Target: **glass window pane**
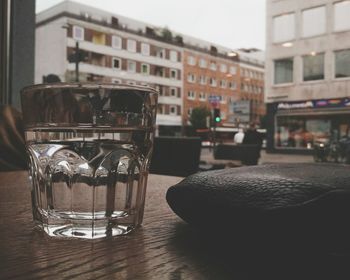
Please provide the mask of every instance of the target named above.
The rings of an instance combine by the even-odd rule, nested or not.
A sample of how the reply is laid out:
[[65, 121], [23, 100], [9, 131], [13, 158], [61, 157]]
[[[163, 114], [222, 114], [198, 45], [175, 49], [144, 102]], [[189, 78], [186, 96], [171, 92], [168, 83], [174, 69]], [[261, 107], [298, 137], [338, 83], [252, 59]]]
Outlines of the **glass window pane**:
[[350, 1], [341, 1], [343, 2], [335, 3], [334, 6], [334, 30], [336, 31], [349, 30], [350, 28]]
[[303, 59], [303, 80], [305, 81], [320, 80], [324, 79], [324, 54], [318, 54], [316, 55], [312, 55], [304, 56]]
[[335, 77], [338, 78], [346, 77], [350, 77], [350, 49], [346, 50], [338, 51], [335, 52]]
[[323, 34], [326, 32], [326, 10], [325, 5], [321, 7], [314, 8], [312, 9], [304, 10], [302, 13], [302, 36], [305, 37], [309, 37], [318, 35]]
[[178, 51], [171, 50], [170, 53], [170, 60], [176, 62], [178, 61], [177, 52]]
[[274, 63], [274, 84], [278, 84], [291, 83], [293, 82], [293, 60], [292, 58], [288, 58], [286, 59], [276, 60]]
[[273, 42], [277, 43], [278, 42], [284, 42], [295, 39], [295, 15], [296, 14], [292, 13], [286, 15], [278, 16], [273, 19]]
[[117, 49], [121, 49], [122, 47], [122, 41], [121, 37], [117, 36], [114, 36], [113, 34], [112, 39], [112, 47]]
[[136, 41], [131, 39], [128, 39], [127, 42], [127, 50], [132, 52], [136, 52]]
[[141, 53], [144, 55], [148, 55], [146, 56], [150, 55], [150, 45], [146, 43], [141, 43]]

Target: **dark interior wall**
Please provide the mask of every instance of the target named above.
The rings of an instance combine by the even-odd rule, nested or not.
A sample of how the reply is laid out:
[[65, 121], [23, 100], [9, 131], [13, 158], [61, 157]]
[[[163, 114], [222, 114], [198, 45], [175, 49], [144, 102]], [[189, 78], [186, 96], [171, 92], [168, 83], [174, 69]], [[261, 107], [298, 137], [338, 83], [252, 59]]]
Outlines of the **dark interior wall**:
[[7, 104], [8, 102], [9, 70], [9, 39], [10, 31], [9, 33], [10, 24], [9, 20], [10, 16], [10, 0], [2, 0], [0, 3], [0, 104]]
[[35, 31], [35, 0], [11, 0], [10, 35], [10, 46], [9, 69], [9, 90], [10, 96], [8, 102], [13, 106], [19, 109], [20, 107], [20, 91], [23, 87], [34, 83], [34, 77]]

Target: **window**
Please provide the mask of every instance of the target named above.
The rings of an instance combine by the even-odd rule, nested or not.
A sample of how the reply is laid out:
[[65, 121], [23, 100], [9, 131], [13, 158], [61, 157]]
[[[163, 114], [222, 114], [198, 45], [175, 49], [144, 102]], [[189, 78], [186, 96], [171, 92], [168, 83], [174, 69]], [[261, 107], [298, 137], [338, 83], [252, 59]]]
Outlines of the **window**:
[[217, 66], [215, 62], [210, 62], [210, 69], [214, 71], [218, 70], [217, 69]]
[[188, 91], [188, 99], [194, 100], [195, 99], [195, 95], [196, 95], [194, 91]]
[[131, 52], [136, 52], [136, 41], [131, 39], [127, 39], [127, 50]]
[[150, 45], [146, 43], [141, 43], [141, 53], [144, 55], [149, 56], [150, 54]]
[[226, 81], [225, 80], [221, 80], [220, 83], [220, 87], [222, 88], [226, 88]]
[[164, 77], [164, 68], [159, 66], [156, 66], [155, 69], [155, 76], [162, 77]]
[[177, 89], [172, 87], [170, 89], [170, 96], [172, 97], [176, 97], [177, 95]]
[[236, 73], [236, 67], [234, 66], [230, 66], [229, 70], [230, 74], [235, 75]]
[[220, 66], [220, 70], [222, 73], [226, 73], [227, 71], [227, 65], [225, 64], [221, 64]]
[[188, 56], [187, 59], [187, 63], [190, 65], [195, 65], [196, 63], [195, 57], [191, 56]]
[[206, 77], [201, 75], [199, 78], [199, 83], [203, 85], [205, 85], [207, 82], [207, 78]]
[[170, 60], [174, 62], [177, 62], [178, 60], [178, 55], [177, 51], [171, 50], [170, 53]]
[[321, 54], [316, 54], [308, 55], [303, 57], [303, 81], [321, 80], [324, 79], [324, 55], [323, 53]]
[[224, 96], [219, 96], [220, 103], [226, 103], [226, 97]]
[[136, 63], [137, 62], [128, 60], [127, 65], [127, 70], [130, 72], [134, 72], [132, 73], [136, 72]]
[[292, 13], [291, 14], [287, 14], [279, 16], [273, 18], [273, 42], [276, 43], [289, 41], [294, 39], [295, 37], [295, 15], [296, 14]]
[[112, 68], [115, 69], [121, 69], [121, 59], [117, 58], [113, 57], [115, 58], [112, 58]]
[[328, 140], [332, 134], [332, 122], [329, 116], [322, 116], [324, 115], [316, 116], [304, 116], [276, 116], [275, 145], [277, 147], [304, 148], [312, 148], [314, 141], [318, 139], [321, 135], [326, 140]]
[[234, 82], [229, 82], [229, 87], [230, 89], [235, 90], [237, 87], [236, 83]]
[[92, 41], [94, 44], [105, 45], [106, 45], [106, 34], [101, 32], [98, 32], [94, 31], [92, 37]]
[[323, 34], [326, 32], [326, 10], [325, 6], [321, 6], [323, 7], [320, 7], [309, 9], [302, 11], [302, 37], [309, 37], [318, 35]]
[[189, 73], [187, 77], [187, 81], [191, 83], [194, 83], [195, 81], [195, 75], [190, 73]]
[[122, 41], [121, 37], [113, 35], [112, 38], [112, 47], [116, 49], [121, 49], [122, 47]]
[[141, 73], [144, 74], [149, 75], [150, 71], [150, 65], [148, 64], [142, 63], [141, 66]]
[[335, 53], [335, 77], [338, 78], [350, 77], [350, 49], [346, 50], [336, 51]]
[[217, 86], [217, 83], [215, 78], [210, 78], [209, 82], [210, 86], [214, 87]]
[[84, 40], [84, 28], [79, 26], [73, 26], [73, 39], [81, 41]]
[[173, 79], [177, 79], [177, 70], [175, 69], [170, 69], [170, 78]]
[[343, 1], [334, 4], [334, 30], [337, 31], [349, 30], [350, 28], [350, 16], [349, 18], [350, 12], [350, 1]]
[[202, 101], [206, 101], [206, 94], [204, 92], [200, 92], [199, 95], [199, 100]]
[[203, 58], [202, 57], [199, 61], [199, 66], [202, 68], [206, 68], [207, 66], [207, 61]]
[[156, 51], [156, 57], [161, 58], [165, 58], [165, 49], [161, 48], [157, 48]]
[[293, 81], [293, 58], [285, 58], [287, 59], [283, 59], [274, 61], [274, 84], [279, 84], [292, 83]]
[[173, 105], [170, 105], [170, 115], [177, 115], [177, 107]]

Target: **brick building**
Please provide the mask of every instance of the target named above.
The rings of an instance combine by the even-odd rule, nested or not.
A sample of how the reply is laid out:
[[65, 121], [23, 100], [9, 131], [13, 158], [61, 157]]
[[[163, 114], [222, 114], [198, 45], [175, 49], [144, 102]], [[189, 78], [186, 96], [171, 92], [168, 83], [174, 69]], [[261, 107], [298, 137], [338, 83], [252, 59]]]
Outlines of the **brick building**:
[[[193, 108], [200, 107], [207, 107], [208, 109], [219, 108], [221, 113], [221, 118], [225, 124], [228, 120], [229, 105], [231, 101], [239, 98], [239, 73], [237, 59], [208, 52], [185, 49], [184, 51], [183, 70], [184, 75], [183, 79], [184, 83], [183, 87], [184, 93], [183, 106], [184, 110], [183, 117], [183, 124], [188, 126], [190, 116]], [[214, 101], [215, 99], [218, 101], [210, 103], [210, 100]]]

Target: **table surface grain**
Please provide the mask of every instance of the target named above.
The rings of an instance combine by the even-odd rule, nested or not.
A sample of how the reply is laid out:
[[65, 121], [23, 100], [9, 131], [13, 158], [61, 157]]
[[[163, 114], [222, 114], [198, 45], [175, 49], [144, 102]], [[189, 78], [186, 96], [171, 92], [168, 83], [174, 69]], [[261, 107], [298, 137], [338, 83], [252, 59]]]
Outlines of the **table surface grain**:
[[26, 171], [15, 172], [0, 172], [0, 279], [175, 279], [230, 279], [229, 274], [212, 258], [201, 249], [201, 245], [195, 243], [196, 237], [188, 234], [189, 226], [174, 214], [166, 203], [165, 196], [168, 187], [179, 182], [183, 178], [150, 174], [149, 177], [143, 226], [131, 234], [124, 236], [93, 240], [88, 240], [53, 238], [36, 229], [32, 220], [29, 185]]
[[[182, 178], [169, 176], [149, 175], [144, 222], [142, 227], [128, 235], [124, 236], [93, 240], [53, 238], [34, 228], [31, 211], [29, 184], [26, 171], [20, 172], [0, 172], [0, 279], [137, 279], [168, 279], [172, 280], [189, 279], [288, 279], [315, 279], [316, 274], [324, 277], [329, 272], [328, 279], [335, 279], [336, 273], [340, 273], [340, 268], [345, 267], [350, 278], [350, 270], [348, 266], [350, 259], [336, 259], [337, 269], [329, 269], [330, 263], [328, 259], [323, 262], [318, 260], [311, 265], [311, 259], [307, 257], [305, 262], [300, 263], [296, 262], [297, 258], [285, 259], [285, 256], [278, 256], [272, 260], [251, 254], [243, 256], [239, 253], [235, 255], [235, 248], [226, 245], [230, 243], [222, 238], [217, 238], [203, 231], [193, 228], [185, 223], [173, 213], [166, 203], [165, 196], [168, 187], [179, 182]], [[222, 225], [218, 225], [213, 221], [208, 221], [208, 226], [220, 232]], [[308, 274], [304, 273], [304, 268], [308, 269]], [[323, 269], [329, 270], [324, 273]]]

